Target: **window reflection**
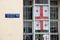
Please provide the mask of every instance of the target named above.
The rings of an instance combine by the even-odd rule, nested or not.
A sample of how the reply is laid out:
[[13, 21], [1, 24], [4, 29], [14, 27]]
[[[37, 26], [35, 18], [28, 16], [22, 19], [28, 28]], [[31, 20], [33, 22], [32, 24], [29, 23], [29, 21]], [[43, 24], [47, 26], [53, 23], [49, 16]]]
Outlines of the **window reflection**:
[[35, 0], [35, 3], [38, 4], [48, 4], [48, 0]]
[[50, 19], [58, 19], [58, 8], [56, 7], [51, 7], [50, 10]]
[[23, 40], [32, 40], [32, 35], [24, 35], [23, 38], [24, 36]]
[[32, 2], [34, 1], [30, 0], [24, 0], [24, 5], [32, 5]]
[[52, 40], [59, 40], [59, 39], [58, 35], [51, 35], [50, 38]]
[[24, 21], [24, 33], [32, 33], [32, 22], [30, 22], [26, 21], [25, 23]]
[[58, 32], [58, 22], [54, 21], [51, 21], [50, 24], [51, 27], [49, 28], [52, 30], [49, 30], [53, 33]]
[[36, 34], [35, 36], [35, 40], [48, 40], [48, 38], [49, 38], [47, 34]]
[[24, 15], [23, 13], [24, 19], [32, 19], [32, 7], [24, 7], [24, 13], [23, 11]]

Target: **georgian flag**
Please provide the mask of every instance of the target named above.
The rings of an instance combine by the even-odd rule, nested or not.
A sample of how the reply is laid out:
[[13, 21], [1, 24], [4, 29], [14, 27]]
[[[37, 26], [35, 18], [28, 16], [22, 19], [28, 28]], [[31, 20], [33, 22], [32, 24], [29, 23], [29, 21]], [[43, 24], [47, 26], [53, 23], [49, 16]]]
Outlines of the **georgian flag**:
[[45, 34], [44, 36], [43, 34], [44, 40], [48, 40], [49, 38], [49, 36]]
[[48, 7], [49, 6], [34, 6], [34, 18], [37, 19], [48, 19], [49, 18]]
[[35, 24], [35, 30], [50, 30], [48, 29], [49, 25], [49, 22], [45, 20], [46, 21], [42, 20], [39, 20], [41, 21], [35, 21], [35, 22], [34, 26]]

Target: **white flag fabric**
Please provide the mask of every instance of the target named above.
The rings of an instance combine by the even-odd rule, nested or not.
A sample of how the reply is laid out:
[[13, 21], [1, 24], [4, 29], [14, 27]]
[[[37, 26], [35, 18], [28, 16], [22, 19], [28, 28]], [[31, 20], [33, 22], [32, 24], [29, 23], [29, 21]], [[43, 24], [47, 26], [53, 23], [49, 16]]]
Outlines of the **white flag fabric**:
[[35, 25], [34, 23], [35, 26], [35, 30], [50, 30], [48, 29], [49, 25], [49, 21], [45, 21], [41, 20], [39, 21], [35, 21]]
[[39, 17], [43, 19], [49, 18], [49, 14], [48, 11], [49, 13], [48, 9], [49, 11], [48, 6], [34, 6], [34, 18], [38, 18]]

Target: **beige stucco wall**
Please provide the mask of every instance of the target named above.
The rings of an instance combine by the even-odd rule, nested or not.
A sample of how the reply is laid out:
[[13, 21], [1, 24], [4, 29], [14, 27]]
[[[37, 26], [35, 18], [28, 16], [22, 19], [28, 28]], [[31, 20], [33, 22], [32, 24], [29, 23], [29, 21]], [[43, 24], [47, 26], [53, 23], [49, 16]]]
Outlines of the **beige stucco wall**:
[[58, 27], [59, 39], [60, 40], [60, 0], [58, 0]]
[[[21, 0], [0, 0], [0, 40], [22, 40], [23, 38], [23, 1]], [[10, 18], [5, 18], [5, 13], [19, 13], [20, 14], [20, 18], [12, 18], [8, 19]]]

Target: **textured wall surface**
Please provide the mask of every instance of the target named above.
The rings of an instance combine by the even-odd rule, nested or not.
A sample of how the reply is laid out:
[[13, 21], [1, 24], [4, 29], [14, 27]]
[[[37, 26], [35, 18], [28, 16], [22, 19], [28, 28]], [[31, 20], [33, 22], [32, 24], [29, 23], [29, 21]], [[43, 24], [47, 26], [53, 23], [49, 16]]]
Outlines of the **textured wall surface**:
[[[21, 0], [0, 0], [0, 40], [23, 40], [23, 1]], [[10, 13], [14, 14], [15, 13], [19, 13], [20, 14], [20, 18], [5, 18], [5, 13]]]

